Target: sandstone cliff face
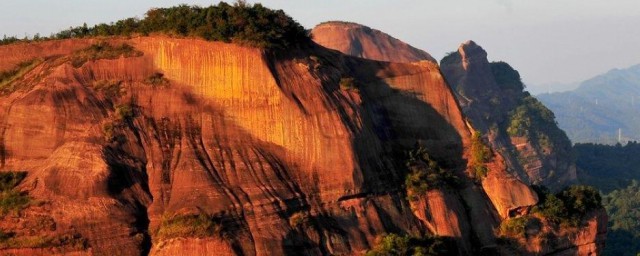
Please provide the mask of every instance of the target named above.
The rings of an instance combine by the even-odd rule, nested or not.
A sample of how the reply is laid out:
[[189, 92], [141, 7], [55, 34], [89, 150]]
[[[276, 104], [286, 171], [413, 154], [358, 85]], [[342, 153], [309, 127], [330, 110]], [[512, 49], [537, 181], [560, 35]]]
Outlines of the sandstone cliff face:
[[[352, 58], [314, 46], [285, 53], [266, 53], [257, 49], [198, 40], [142, 37], [131, 39], [109, 39], [110, 44], [129, 43], [144, 54], [138, 57], [94, 60], [75, 67], [70, 63], [75, 51], [92, 44], [91, 40], [58, 41], [0, 47], [0, 52], [11, 52], [18, 46], [23, 54], [2, 61], [2, 66], [10, 68], [25, 60], [41, 58], [42, 62], [12, 83], [14, 89], [0, 97], [0, 165], [1, 170], [23, 170], [29, 173], [19, 188], [44, 206], [33, 205], [17, 214], [2, 217], [4, 222], [14, 218], [19, 222], [34, 221], [33, 211], [53, 224], [47, 226], [9, 226], [1, 228], [14, 232], [14, 249], [4, 249], [4, 253], [24, 254], [128, 255], [137, 254], [172, 255], [176, 253], [196, 255], [207, 253], [261, 255], [298, 254], [361, 254], [372, 246], [377, 236], [388, 232], [417, 234], [432, 233], [452, 236], [462, 245], [461, 252], [466, 254], [480, 248], [469, 243], [476, 236], [484, 246], [494, 244], [492, 228], [497, 224], [497, 212], [479, 187], [465, 178], [465, 191], [449, 196], [425, 196], [423, 205], [435, 208], [412, 210], [402, 190], [404, 161], [397, 159], [419, 141], [451, 171], [465, 177], [469, 132], [456, 101], [433, 63], [394, 64]], [[204, 237], [192, 234], [168, 235], [171, 221], [181, 216], [206, 216], [215, 222], [215, 234]], [[414, 212], [448, 210], [460, 215], [456, 221], [420, 218]], [[68, 237], [64, 242], [33, 245], [25, 242], [27, 238], [46, 239]], [[339, 80], [345, 77], [355, 78], [358, 89], [340, 89]], [[160, 72], [168, 82], [155, 83], [149, 80]], [[482, 221], [485, 225], [470, 225]]]
[[413, 47], [380, 31], [355, 23], [335, 21], [336, 22], [326, 22], [318, 25], [312, 31], [313, 40], [319, 44], [329, 48], [334, 49], [352, 56], [362, 57], [367, 59], [396, 62], [414, 62], [423, 60], [427, 60], [437, 64], [437, 62], [431, 55], [424, 51]]

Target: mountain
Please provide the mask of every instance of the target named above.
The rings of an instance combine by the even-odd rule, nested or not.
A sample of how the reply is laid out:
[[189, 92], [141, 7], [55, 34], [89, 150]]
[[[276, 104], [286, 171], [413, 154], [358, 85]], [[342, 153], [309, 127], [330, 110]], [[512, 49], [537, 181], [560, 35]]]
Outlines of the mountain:
[[[564, 132], [557, 127], [553, 118], [553, 113], [524, 91], [524, 86], [517, 71], [504, 62], [490, 63], [487, 59], [487, 53], [473, 41], [468, 41], [441, 61], [441, 71], [463, 110], [467, 124], [473, 133], [472, 144], [477, 144], [479, 135], [482, 141], [487, 141], [493, 152], [492, 160], [499, 163], [499, 167], [494, 165], [479, 166], [474, 164], [477, 153], [471, 148], [472, 156], [469, 160], [471, 176], [481, 176], [481, 184], [490, 198], [500, 182], [510, 180], [535, 185], [543, 185], [557, 191], [568, 185], [576, 182], [576, 168], [572, 157], [571, 144]], [[349, 37], [351, 27], [359, 25], [351, 23], [334, 23], [328, 37], [315, 28], [314, 40], [321, 44], [333, 41], [325, 39], [331, 37]], [[527, 218], [530, 207], [509, 207], [503, 216], [508, 218], [501, 225], [520, 218]], [[519, 246], [527, 251], [543, 254], [555, 250], [533, 241], [520, 241]], [[323, 46], [341, 51], [346, 54], [352, 54], [346, 48], [330, 43]], [[598, 237], [603, 238], [603, 219], [598, 224]], [[400, 56], [409, 54], [405, 48], [397, 48], [395, 53]], [[392, 55], [379, 59], [392, 62], [400, 60]], [[519, 195], [524, 191], [512, 191], [513, 195]], [[515, 189], [511, 183], [508, 189]], [[367, 53], [355, 55], [362, 57]]]
[[640, 64], [624, 69], [615, 69], [585, 81], [575, 90], [561, 93], [542, 94], [535, 96], [556, 114], [559, 126], [563, 129], [574, 143], [591, 143], [614, 144], [618, 142], [636, 141], [640, 140], [640, 104], [638, 103], [640, 94]]
[[437, 63], [437, 61], [428, 53], [405, 43], [381, 31], [356, 23], [340, 21], [331, 21], [322, 23], [313, 28], [311, 32], [313, 40], [317, 43], [331, 49], [335, 49], [349, 55], [368, 59], [395, 62], [413, 62], [425, 60]]
[[[576, 187], [554, 194], [531, 186], [512, 172], [500, 153], [490, 150], [465, 119], [461, 107], [438, 66], [432, 62], [396, 63], [354, 57], [311, 43], [294, 20], [280, 12], [240, 2], [233, 6], [222, 3], [208, 8], [182, 6], [150, 11], [144, 20], [129, 19], [104, 26], [71, 28], [60, 36], [65, 39], [12, 43], [0, 47], [0, 200], [0, 253], [18, 255], [337, 255], [388, 254], [390, 250], [459, 255], [536, 255], [540, 254], [583, 255], [602, 251], [605, 215], [598, 199], [590, 189]], [[252, 22], [229, 22], [238, 18]]]

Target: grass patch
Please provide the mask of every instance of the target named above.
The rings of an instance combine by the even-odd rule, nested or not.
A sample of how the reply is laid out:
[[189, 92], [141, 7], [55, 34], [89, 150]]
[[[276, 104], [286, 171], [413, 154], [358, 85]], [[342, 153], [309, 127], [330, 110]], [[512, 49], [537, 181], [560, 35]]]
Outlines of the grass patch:
[[526, 229], [527, 225], [531, 222], [533, 218], [526, 216], [519, 217], [513, 218], [505, 220], [501, 223], [498, 230], [500, 236], [507, 237], [524, 237], [526, 233]]
[[17, 66], [10, 70], [0, 72], [0, 92], [9, 93], [15, 91], [15, 86], [10, 86], [14, 81], [33, 69], [39, 64], [43, 62], [41, 59], [31, 59], [17, 64]]
[[222, 236], [222, 227], [218, 221], [214, 220], [213, 217], [206, 214], [199, 214], [195, 215], [181, 215], [170, 218], [163, 219], [163, 220], [156, 236], [161, 240], [162, 240], [180, 237], [195, 237], [200, 238], [218, 236]]
[[75, 52], [71, 57], [71, 63], [73, 67], [78, 68], [88, 61], [93, 61], [101, 59], [116, 59], [122, 56], [125, 57], [138, 57], [143, 55], [143, 53], [137, 50], [132, 46], [128, 44], [124, 43], [116, 46], [112, 46], [112, 45], [106, 42], [100, 42], [95, 44], [94, 44], [85, 49]]
[[0, 230], [0, 249], [25, 248], [44, 248], [61, 247], [72, 248], [78, 250], [86, 250], [88, 247], [88, 241], [78, 234], [70, 234], [55, 236], [16, 236], [15, 233], [6, 233]]

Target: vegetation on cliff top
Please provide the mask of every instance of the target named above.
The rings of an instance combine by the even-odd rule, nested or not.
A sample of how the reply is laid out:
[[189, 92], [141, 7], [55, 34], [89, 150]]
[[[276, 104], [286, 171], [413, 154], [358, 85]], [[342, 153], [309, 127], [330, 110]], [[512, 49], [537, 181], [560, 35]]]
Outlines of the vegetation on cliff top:
[[[302, 26], [281, 10], [272, 10], [260, 4], [249, 4], [244, 1], [238, 1], [232, 6], [224, 2], [207, 7], [181, 5], [169, 8], [158, 8], [149, 10], [143, 19], [130, 18], [107, 24], [102, 23], [91, 27], [86, 25], [69, 28], [49, 37], [34, 36], [33, 40], [64, 39], [103, 36], [119, 36], [148, 35], [154, 33], [159, 33], [178, 36], [190, 36], [197, 37], [212, 41], [232, 42], [250, 46], [270, 49], [285, 48], [310, 41], [309, 33]], [[20, 40], [15, 37], [5, 37], [0, 44], [7, 44], [25, 40]]]
[[85, 49], [75, 52], [71, 57], [71, 64], [77, 68], [81, 66], [88, 61], [94, 61], [100, 59], [116, 59], [122, 56], [125, 57], [135, 57], [142, 56], [143, 53], [134, 49], [131, 45], [126, 44], [122, 44], [114, 46], [106, 42], [100, 42], [95, 44], [94, 44]]
[[538, 205], [534, 207], [533, 212], [539, 214], [552, 223], [572, 227], [576, 227], [580, 226], [583, 219], [591, 211], [603, 208], [601, 196], [597, 190], [592, 187], [581, 185], [572, 185], [553, 195], [543, 187], [535, 187], [540, 199]]

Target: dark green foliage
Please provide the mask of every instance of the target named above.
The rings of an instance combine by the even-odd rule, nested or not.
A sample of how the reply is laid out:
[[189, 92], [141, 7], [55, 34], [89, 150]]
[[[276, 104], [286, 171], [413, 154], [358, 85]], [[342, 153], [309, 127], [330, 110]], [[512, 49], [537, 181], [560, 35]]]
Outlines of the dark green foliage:
[[71, 58], [71, 63], [74, 67], [78, 68], [88, 61], [94, 61], [100, 59], [116, 59], [122, 56], [125, 57], [136, 57], [144, 55], [142, 52], [136, 50], [130, 45], [124, 43], [116, 46], [114, 46], [106, 42], [101, 42], [92, 45], [87, 48], [74, 53]]
[[13, 36], [7, 37], [7, 35], [4, 35], [2, 39], [1, 41], [0, 39], [0, 45], [5, 45], [14, 43], [19, 41], [21, 40], [16, 37], [17, 36]]
[[7, 172], [0, 172], [0, 216], [12, 211], [19, 211], [27, 206], [30, 202], [30, 198], [25, 194], [15, 190], [15, 188], [26, 176], [26, 172], [16, 172], [11, 171]]
[[[143, 19], [129, 18], [108, 24], [100, 24], [90, 27], [86, 25], [70, 28], [53, 35], [50, 39], [57, 39], [80, 38], [102, 36], [119, 36], [148, 35], [152, 33], [159, 33], [180, 36], [191, 36], [213, 41], [234, 42], [255, 47], [273, 49], [281, 49], [310, 42], [309, 32], [298, 23], [281, 10], [271, 10], [258, 3], [253, 5], [240, 1], [232, 6], [224, 2], [204, 8], [196, 6], [181, 5], [169, 8], [158, 8], [149, 10]], [[6, 44], [15, 42], [20, 40], [5, 37], [0, 44]]]
[[556, 126], [555, 118], [554, 114], [541, 103], [533, 97], [527, 94], [522, 100], [517, 108], [509, 113], [509, 124], [507, 130], [508, 133], [513, 136], [532, 136], [531, 132], [535, 132], [541, 129], [547, 130], [544, 126]]
[[605, 255], [626, 256], [633, 256], [640, 252], [640, 183], [634, 179], [628, 187], [613, 191], [603, 197], [603, 202], [608, 213], [609, 221], [607, 236], [607, 242], [604, 253]]
[[494, 77], [497, 83], [502, 90], [511, 90], [520, 91], [524, 90], [525, 86], [522, 82], [518, 71], [514, 69], [508, 64], [504, 62], [500, 61], [501, 62], [494, 62], [490, 63], [491, 70]]
[[424, 148], [420, 147], [409, 153], [409, 158], [406, 164], [409, 172], [405, 179], [405, 187], [406, 185], [408, 199], [412, 201], [418, 199], [418, 196], [423, 194], [432, 189], [436, 189], [446, 187], [454, 188], [460, 186], [460, 179], [451, 171], [444, 170], [435, 160], [431, 159], [429, 155]]
[[457, 250], [454, 242], [443, 237], [433, 236], [428, 235], [424, 237], [414, 237], [406, 235], [389, 234], [382, 237], [374, 247], [365, 254], [368, 256], [398, 256], [421, 255], [430, 256], [453, 255], [457, 255]]
[[471, 145], [471, 157], [470, 162], [476, 179], [480, 180], [486, 176], [489, 170], [486, 164], [491, 158], [491, 151], [489, 147], [482, 141], [482, 134], [479, 132], [475, 132], [472, 136]]
[[5, 191], [10, 190], [14, 188], [25, 178], [27, 173], [25, 172], [16, 172], [11, 171], [7, 172], [0, 172], [0, 191]]
[[505, 220], [500, 224], [498, 232], [500, 236], [509, 237], [524, 237], [526, 232], [526, 228], [534, 218], [527, 216], [522, 216], [518, 217]]
[[579, 176], [580, 181], [586, 184], [594, 186], [601, 190], [604, 193], [608, 193], [613, 190], [624, 188], [629, 185], [631, 180], [635, 179], [640, 180], [640, 149], [640, 144], [636, 142], [630, 142], [624, 146], [618, 145], [613, 146], [593, 144], [589, 143], [583, 144], [574, 144], [574, 150], [576, 153], [576, 164], [580, 171]]
[[193, 237], [202, 238], [222, 235], [222, 227], [219, 222], [214, 219], [213, 217], [206, 214], [198, 214], [196, 215], [181, 215], [163, 219], [157, 234], [157, 237], [161, 240], [182, 237]]
[[552, 223], [575, 227], [579, 226], [586, 215], [590, 212], [602, 208], [602, 200], [599, 192], [592, 187], [581, 185], [574, 185], [566, 188], [554, 195], [544, 188], [537, 187], [536, 190], [540, 199], [539, 203], [533, 208], [533, 212], [538, 213]]

